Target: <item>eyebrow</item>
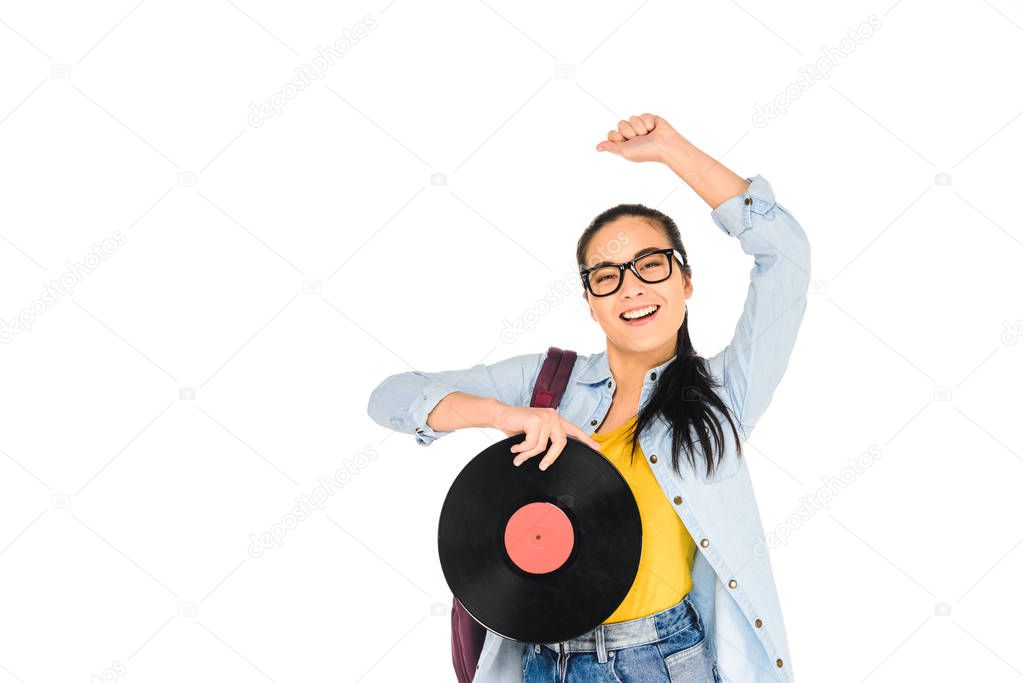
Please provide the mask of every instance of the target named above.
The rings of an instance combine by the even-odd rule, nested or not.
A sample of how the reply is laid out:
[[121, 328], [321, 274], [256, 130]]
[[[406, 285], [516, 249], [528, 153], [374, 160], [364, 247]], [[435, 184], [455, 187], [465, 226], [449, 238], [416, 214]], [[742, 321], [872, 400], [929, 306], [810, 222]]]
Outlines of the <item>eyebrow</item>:
[[[642, 249], [636, 252], [630, 260], [633, 260], [649, 253], [661, 250], [667, 247], [658, 247], [655, 246]], [[590, 267], [595, 268], [611, 265], [618, 265], [617, 263], [606, 261], [602, 261]]]

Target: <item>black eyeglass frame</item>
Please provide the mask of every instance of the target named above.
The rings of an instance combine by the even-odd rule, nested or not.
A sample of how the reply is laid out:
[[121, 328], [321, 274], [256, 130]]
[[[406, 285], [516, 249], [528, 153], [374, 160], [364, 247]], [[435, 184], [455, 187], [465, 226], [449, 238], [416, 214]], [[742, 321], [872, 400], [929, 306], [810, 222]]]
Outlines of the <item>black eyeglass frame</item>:
[[[643, 282], [649, 284], [654, 284], [665, 281], [672, 276], [674, 259], [669, 258], [669, 272], [663, 279], [653, 281], [645, 279], [640, 273], [636, 265], [638, 261], [658, 253], [673, 256], [679, 260], [683, 266], [688, 266], [686, 256], [673, 247], [648, 252], [626, 263], [610, 264], [604, 264], [581, 270], [580, 275], [585, 288], [593, 297], [603, 297], [612, 295], [619, 291], [624, 281], [624, 274], [627, 267]], [[596, 294], [592, 289], [589, 282], [589, 274], [598, 269], [616, 267], [619, 271], [618, 283], [615, 289], [605, 294]]]

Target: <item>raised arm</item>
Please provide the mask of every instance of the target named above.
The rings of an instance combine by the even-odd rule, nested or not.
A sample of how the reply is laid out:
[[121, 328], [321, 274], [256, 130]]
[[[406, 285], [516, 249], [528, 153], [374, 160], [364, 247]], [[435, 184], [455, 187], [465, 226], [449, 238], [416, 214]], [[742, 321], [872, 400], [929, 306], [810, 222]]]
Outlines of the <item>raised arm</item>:
[[787, 367], [805, 311], [811, 270], [809, 241], [802, 227], [786, 209], [776, 202], [771, 186], [761, 175], [752, 177], [746, 191], [727, 200], [711, 212], [714, 222], [727, 234], [737, 238], [744, 252], [754, 257], [745, 304], [729, 344], [708, 362], [721, 377], [732, 408], [748, 436], [766, 409]]
[[755, 257], [745, 304], [730, 344], [708, 361], [713, 371], [721, 378], [730, 406], [748, 435], [765, 410], [787, 366], [805, 310], [811, 269], [809, 241], [801, 226], [789, 212], [776, 202], [771, 186], [761, 175], [743, 179], [697, 148], [674, 129], [661, 117], [649, 113], [624, 120], [597, 145], [597, 151], [609, 151], [635, 162], [660, 162], [669, 167], [712, 207], [711, 218], [725, 233], [738, 239], [744, 252]]

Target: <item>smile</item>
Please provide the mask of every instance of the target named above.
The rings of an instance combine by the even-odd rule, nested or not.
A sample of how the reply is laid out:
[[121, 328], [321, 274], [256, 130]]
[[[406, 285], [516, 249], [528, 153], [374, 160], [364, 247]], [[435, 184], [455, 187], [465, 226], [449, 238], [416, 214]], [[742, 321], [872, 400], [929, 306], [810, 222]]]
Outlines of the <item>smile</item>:
[[652, 310], [637, 318], [632, 319], [624, 317], [625, 313], [620, 315], [620, 319], [628, 325], [633, 326], [641, 326], [650, 323], [656, 316], [659, 311], [660, 306], [658, 305], [651, 306]]

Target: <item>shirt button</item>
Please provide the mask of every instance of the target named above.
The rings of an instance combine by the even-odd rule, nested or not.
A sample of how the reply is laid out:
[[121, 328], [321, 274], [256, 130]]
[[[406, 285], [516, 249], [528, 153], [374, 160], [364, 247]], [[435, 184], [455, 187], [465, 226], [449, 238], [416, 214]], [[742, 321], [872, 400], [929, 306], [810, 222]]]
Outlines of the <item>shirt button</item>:
[[776, 660], [776, 664], [778, 668], [782, 668], [783, 664], [783, 660], [779, 658], [779, 659]]
[[700, 542], [701, 547], [707, 548], [710, 544], [709, 539], [705, 538], [702, 538]]
[[729, 587], [733, 589], [737, 587], [737, 581], [733, 579], [728, 582]]
[[673, 502], [677, 505], [678, 505], [682, 504], [683, 500], [681, 496], [675, 496], [673, 500]]
[[592, 419], [590, 424], [592, 425], [590, 426], [596, 426], [598, 423], [596, 419]]
[[762, 620], [760, 618], [756, 618], [754, 623], [756, 627], [757, 628], [761, 628], [763, 624]]
[[651, 381], [652, 380], [656, 380], [657, 376], [657, 374], [656, 372], [652, 372], [650, 376]]
[[656, 463], [657, 461], [657, 457], [655, 454], [650, 456], [650, 462], [652, 463]]
[[610, 381], [608, 381], [607, 387], [610, 388], [612, 386], [612, 382]]
[[747, 197], [744, 200], [744, 204], [748, 206], [749, 204], [750, 206], [752, 202], [751, 198]]

